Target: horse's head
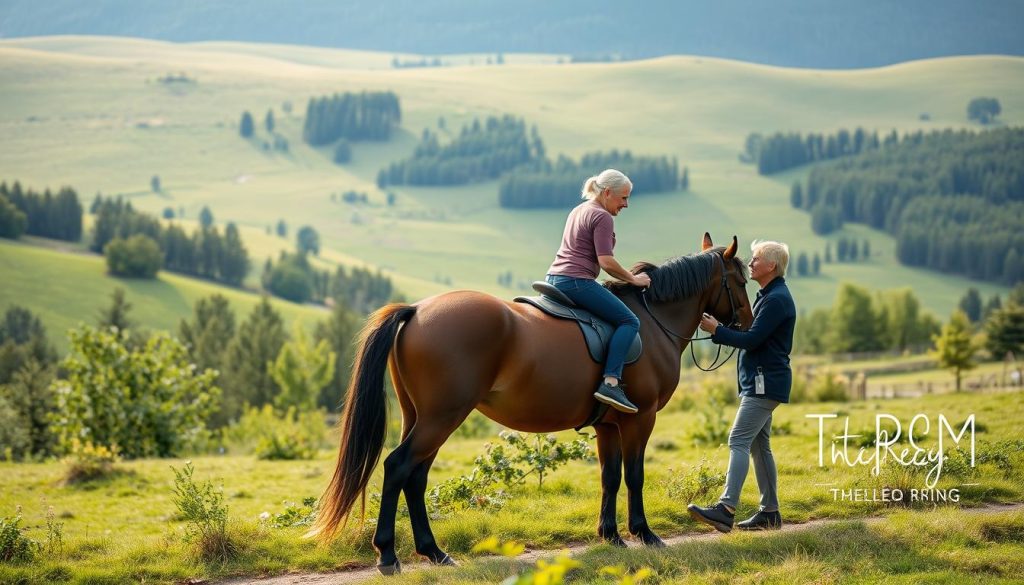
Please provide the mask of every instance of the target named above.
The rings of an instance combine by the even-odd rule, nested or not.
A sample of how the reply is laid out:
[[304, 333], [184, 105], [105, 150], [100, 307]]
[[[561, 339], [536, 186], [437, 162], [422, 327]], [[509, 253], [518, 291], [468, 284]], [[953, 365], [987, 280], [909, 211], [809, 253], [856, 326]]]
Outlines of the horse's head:
[[752, 310], [745, 287], [747, 282], [746, 267], [741, 259], [737, 257], [738, 242], [735, 235], [728, 247], [715, 249], [710, 234], [706, 232], [703, 237], [702, 251], [716, 254], [720, 259], [712, 276], [712, 283], [706, 294], [707, 303], [702, 310], [712, 315], [719, 321], [729, 327], [738, 327], [745, 331], [753, 322]]

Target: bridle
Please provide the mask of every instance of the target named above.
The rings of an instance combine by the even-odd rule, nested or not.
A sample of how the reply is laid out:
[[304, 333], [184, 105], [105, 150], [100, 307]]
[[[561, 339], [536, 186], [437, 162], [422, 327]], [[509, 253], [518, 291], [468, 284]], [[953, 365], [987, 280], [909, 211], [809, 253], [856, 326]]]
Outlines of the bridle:
[[[739, 305], [736, 301], [728, 277], [739, 272], [732, 269], [727, 270], [724, 255], [716, 254], [722, 269], [721, 285], [717, 296], [711, 306], [716, 307], [721, 300], [723, 294], [727, 295], [730, 305], [731, 314], [730, 321], [725, 327], [736, 328], [739, 324]], [[691, 337], [681, 335], [673, 331], [662, 323], [652, 311], [647, 300], [647, 289], [641, 289], [638, 294], [646, 311], [671, 341], [673, 337], [687, 342], [710, 340], [712, 336], [701, 337], [697, 336]], [[736, 349], [734, 346], [724, 360], [718, 362], [721, 355], [721, 345], [718, 345], [716, 356], [712, 361], [712, 365], [707, 368], [702, 367], [698, 362], [691, 342], [690, 347], [691, 358], [696, 367], [702, 371], [708, 372], [716, 370], [725, 364], [735, 353]]]

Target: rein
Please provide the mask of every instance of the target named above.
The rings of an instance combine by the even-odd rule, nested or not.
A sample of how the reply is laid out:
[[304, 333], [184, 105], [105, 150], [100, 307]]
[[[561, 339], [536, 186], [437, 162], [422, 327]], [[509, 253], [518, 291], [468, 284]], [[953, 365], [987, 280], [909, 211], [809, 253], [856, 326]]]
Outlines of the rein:
[[[728, 281], [728, 276], [733, 274], [733, 270], [726, 271], [724, 257], [717, 256], [722, 266], [722, 285], [713, 305], [717, 305], [722, 295], [727, 293], [732, 313], [730, 323], [726, 326], [732, 328], [738, 323], [738, 308]], [[711, 340], [714, 336], [701, 337], [697, 336], [691, 337], [681, 335], [673, 331], [663, 324], [652, 311], [647, 299], [647, 289], [642, 289], [638, 294], [645, 309], [662, 331], [670, 340], [674, 337], [680, 340], [689, 342]], [[702, 367], [698, 362], [691, 342], [690, 347], [691, 358], [695, 366], [700, 370], [706, 372], [717, 370], [728, 362], [736, 352], [735, 346], [722, 362], [718, 362], [721, 355], [722, 346], [718, 345], [716, 356], [712, 361], [712, 365], [707, 368]]]

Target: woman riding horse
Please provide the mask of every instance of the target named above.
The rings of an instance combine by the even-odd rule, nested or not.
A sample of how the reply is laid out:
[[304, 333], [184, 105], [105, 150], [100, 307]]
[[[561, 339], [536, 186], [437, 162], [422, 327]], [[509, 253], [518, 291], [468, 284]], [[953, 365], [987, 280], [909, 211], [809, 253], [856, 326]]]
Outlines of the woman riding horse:
[[[412, 305], [390, 304], [371, 315], [362, 333], [341, 422], [341, 437], [336, 469], [320, 501], [320, 511], [310, 535], [326, 540], [335, 534], [365, 490], [383, 449], [387, 422], [384, 369], [390, 370], [402, 416], [401, 444], [385, 458], [379, 513], [373, 543], [379, 554], [378, 569], [386, 575], [401, 570], [395, 551], [394, 527], [399, 495], [405, 493], [417, 552], [436, 564], [454, 564], [433, 537], [424, 498], [428, 473], [441, 445], [475, 408], [505, 427], [527, 432], [554, 432], [584, 424], [593, 409], [593, 386], [604, 370], [591, 359], [576, 323], [551, 318], [529, 304], [504, 301], [480, 292], [456, 291], [430, 297]], [[693, 333], [704, 311], [725, 322], [747, 328], [752, 320], [743, 262], [736, 257], [736, 237], [727, 248], [714, 248], [709, 234], [704, 235], [703, 252], [675, 258], [659, 266], [640, 264], [632, 272], [650, 276], [651, 286], [645, 291], [624, 283], [609, 287], [639, 319], [644, 353], [623, 372], [637, 414], [608, 410], [595, 425], [603, 489], [598, 534], [613, 545], [625, 546], [616, 526], [616, 497], [624, 471], [628, 493], [628, 531], [648, 546], [664, 545], [649, 527], [643, 508], [644, 454], [658, 411], [668, 402], [679, 381], [681, 355], [690, 338], [674, 332]]]

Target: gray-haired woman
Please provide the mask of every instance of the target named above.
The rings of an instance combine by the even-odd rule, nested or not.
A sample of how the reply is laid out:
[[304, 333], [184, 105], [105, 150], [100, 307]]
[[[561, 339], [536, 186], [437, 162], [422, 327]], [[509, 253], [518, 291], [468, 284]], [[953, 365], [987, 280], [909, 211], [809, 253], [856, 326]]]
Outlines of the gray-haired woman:
[[601, 269], [611, 276], [639, 287], [650, 286], [650, 277], [646, 274], [633, 275], [614, 258], [613, 251], [616, 241], [614, 229], [614, 217], [627, 207], [633, 184], [625, 174], [613, 169], [608, 169], [584, 182], [581, 197], [586, 200], [571, 211], [566, 222], [560, 247], [548, 271], [546, 280], [578, 305], [616, 326], [609, 345], [602, 381], [594, 395], [596, 399], [622, 412], [634, 413], [638, 410], [628, 399], [620, 382], [627, 351], [639, 328], [639, 320], [625, 304], [596, 280]]

